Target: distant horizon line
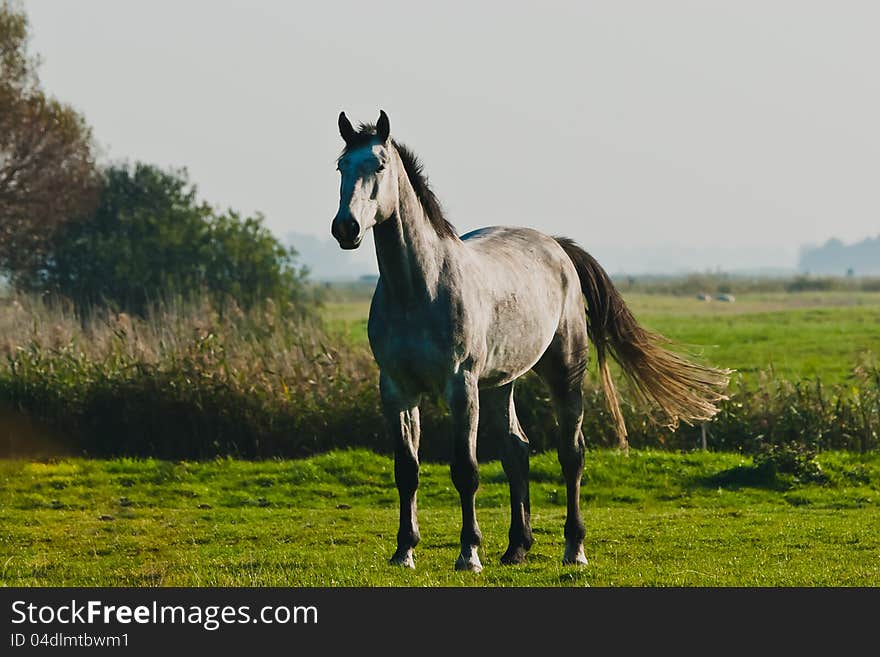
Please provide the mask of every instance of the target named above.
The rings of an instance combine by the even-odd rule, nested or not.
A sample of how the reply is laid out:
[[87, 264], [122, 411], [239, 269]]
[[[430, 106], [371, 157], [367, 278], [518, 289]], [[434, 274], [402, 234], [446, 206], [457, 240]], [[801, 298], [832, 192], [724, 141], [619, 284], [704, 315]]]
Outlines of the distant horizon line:
[[[611, 249], [624, 248], [634, 250], [665, 248], [692, 249], [713, 249], [724, 250], [760, 248], [765, 249], [777, 249], [783, 247], [791, 248], [797, 250], [820, 247], [833, 242], [838, 242], [845, 246], [853, 246], [871, 240], [880, 239], [880, 231], [874, 234], [868, 234], [860, 238], [856, 238], [851, 241], [832, 235], [819, 242], [811, 241], [796, 244], [790, 243], [757, 243], [751, 244], [705, 245], [683, 245], [677, 242], [662, 242], [649, 245], [635, 246], [631, 243], [615, 242], [594, 243], [592, 248]], [[293, 229], [285, 229], [284, 238], [288, 239], [293, 235], [309, 237], [327, 242], [334, 241], [328, 229], [326, 233], [322, 232], [309, 232]], [[469, 229], [458, 234], [465, 234], [473, 229]]]

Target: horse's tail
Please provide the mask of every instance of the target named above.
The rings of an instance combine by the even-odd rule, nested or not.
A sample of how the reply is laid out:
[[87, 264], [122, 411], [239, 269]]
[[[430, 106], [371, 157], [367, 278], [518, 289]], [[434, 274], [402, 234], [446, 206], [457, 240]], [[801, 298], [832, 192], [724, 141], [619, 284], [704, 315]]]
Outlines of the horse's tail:
[[615, 422], [621, 448], [627, 448], [627, 433], [618, 397], [606, 357], [607, 350], [620, 365], [641, 401], [652, 403], [664, 412], [673, 427], [681, 420], [689, 424], [693, 421], [708, 420], [719, 411], [715, 403], [728, 397], [723, 393], [729, 381], [730, 370], [721, 370], [694, 363], [662, 347], [668, 340], [661, 335], [645, 329], [638, 324], [606, 273], [595, 259], [570, 239], [557, 237], [557, 241], [575, 266], [587, 304], [586, 312], [588, 333], [595, 346], [601, 383], [612, 416]]

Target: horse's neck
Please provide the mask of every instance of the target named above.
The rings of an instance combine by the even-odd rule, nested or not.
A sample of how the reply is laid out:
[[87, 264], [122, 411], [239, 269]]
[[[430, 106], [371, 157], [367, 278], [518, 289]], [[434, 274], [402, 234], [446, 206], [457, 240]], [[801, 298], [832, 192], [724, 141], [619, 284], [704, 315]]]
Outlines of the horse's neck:
[[374, 230], [379, 271], [386, 291], [393, 303], [404, 306], [418, 305], [436, 298], [442, 264], [448, 253], [445, 242], [431, 226], [401, 164], [399, 170], [399, 204], [394, 216], [378, 225]]

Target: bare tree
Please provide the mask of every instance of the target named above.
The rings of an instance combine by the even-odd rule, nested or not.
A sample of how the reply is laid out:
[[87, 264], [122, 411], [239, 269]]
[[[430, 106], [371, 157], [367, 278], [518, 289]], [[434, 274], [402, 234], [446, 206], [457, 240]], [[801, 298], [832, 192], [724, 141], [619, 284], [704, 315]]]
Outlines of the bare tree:
[[95, 166], [91, 130], [80, 115], [67, 105], [47, 96], [40, 87], [36, 72], [37, 60], [27, 54], [28, 21], [19, 3], [3, 0], [0, 4], [0, 268], [22, 283], [34, 274], [33, 267], [48, 247], [59, 224], [85, 213], [95, 201], [99, 177]]

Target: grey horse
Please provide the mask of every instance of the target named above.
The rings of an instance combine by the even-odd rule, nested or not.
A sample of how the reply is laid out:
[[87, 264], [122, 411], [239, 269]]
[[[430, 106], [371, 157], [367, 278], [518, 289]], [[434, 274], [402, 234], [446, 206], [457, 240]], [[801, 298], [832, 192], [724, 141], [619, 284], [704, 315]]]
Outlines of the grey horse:
[[381, 402], [394, 442], [394, 473], [401, 503], [397, 547], [390, 563], [414, 568], [414, 549], [419, 541], [416, 497], [419, 480], [419, 401], [428, 397], [443, 401], [452, 415], [451, 477], [460, 496], [462, 516], [461, 549], [454, 568], [478, 572], [483, 568], [477, 552], [482, 539], [475, 512], [475, 495], [479, 484], [476, 446], [478, 423], [502, 439], [502, 466], [509, 480], [511, 507], [509, 545], [501, 560], [505, 564], [521, 563], [532, 544], [529, 493], [529, 444], [515, 413], [513, 392], [516, 379], [533, 369], [548, 385], [559, 426], [558, 456], [567, 488], [564, 564], [585, 564], [579, 494], [584, 458], [582, 385], [588, 361], [588, 341], [595, 345], [600, 378], [622, 448], [626, 446], [626, 431], [606, 356], [610, 353], [630, 380], [637, 395], [661, 409], [672, 423], [712, 418], [728, 382], [728, 372], [693, 363], [662, 347], [663, 338], [639, 326], [600, 264], [572, 241], [525, 228], [498, 226], [483, 228], [459, 237], [448, 223], [414, 153], [390, 137], [390, 122], [383, 110], [376, 125], [362, 124], [356, 130], [342, 112], [337, 121], [345, 146], [337, 164], [341, 175], [340, 203], [330, 231], [343, 249], [357, 249], [368, 229], [373, 228], [380, 276], [371, 304], [368, 326], [369, 342], [378, 365]]

